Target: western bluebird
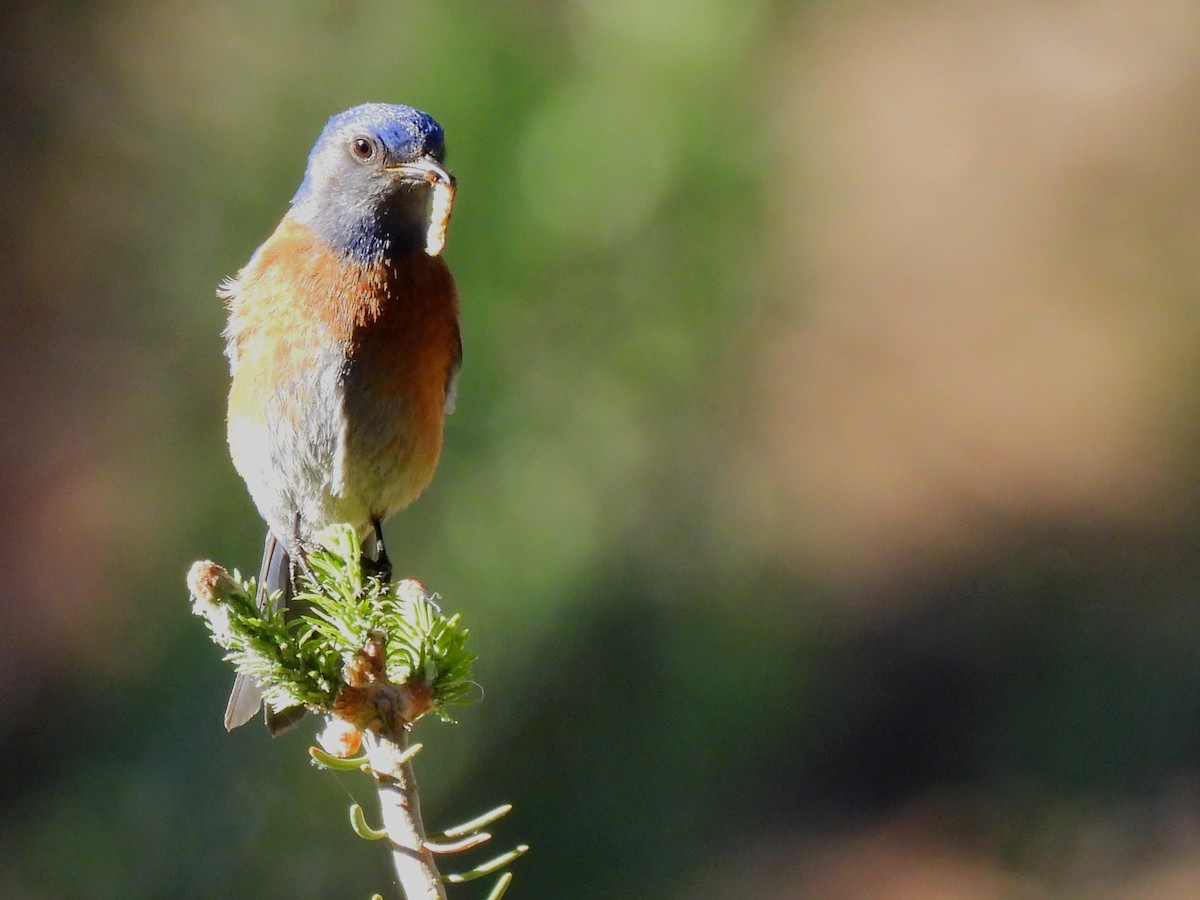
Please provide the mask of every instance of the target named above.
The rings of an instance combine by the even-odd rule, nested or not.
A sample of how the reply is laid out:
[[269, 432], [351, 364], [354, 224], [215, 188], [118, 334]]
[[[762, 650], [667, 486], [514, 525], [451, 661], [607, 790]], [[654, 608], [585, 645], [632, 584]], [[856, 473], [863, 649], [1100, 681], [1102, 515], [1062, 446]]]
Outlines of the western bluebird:
[[[218, 294], [228, 302], [227, 350], [232, 376], [228, 414], [228, 438], [232, 459], [269, 528], [260, 579], [260, 600], [277, 590], [290, 597], [294, 564], [321, 529], [333, 523], [351, 523], [369, 547], [375, 541], [378, 568], [391, 575], [379, 523], [414, 500], [432, 479], [442, 445], [444, 416], [451, 409], [461, 353], [456, 287], [440, 254], [455, 181], [444, 167], [444, 131], [430, 115], [404, 105], [365, 104], [331, 117], [310, 153], [305, 174], [286, 216], [237, 276], [224, 283]], [[252, 718], [262, 700], [254, 681], [238, 676], [224, 720], [229, 730]], [[268, 727], [276, 734], [300, 717], [295, 711], [268, 712]]]

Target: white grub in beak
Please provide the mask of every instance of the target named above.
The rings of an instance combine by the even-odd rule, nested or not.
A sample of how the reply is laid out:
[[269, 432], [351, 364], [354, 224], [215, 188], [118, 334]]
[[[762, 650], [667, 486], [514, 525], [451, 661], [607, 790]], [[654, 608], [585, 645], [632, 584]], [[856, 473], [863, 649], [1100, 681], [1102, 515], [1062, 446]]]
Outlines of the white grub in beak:
[[431, 184], [431, 197], [430, 220], [427, 230], [425, 252], [432, 257], [440, 255], [445, 246], [447, 230], [452, 211], [456, 190], [455, 181], [438, 179], [431, 173], [428, 179]]

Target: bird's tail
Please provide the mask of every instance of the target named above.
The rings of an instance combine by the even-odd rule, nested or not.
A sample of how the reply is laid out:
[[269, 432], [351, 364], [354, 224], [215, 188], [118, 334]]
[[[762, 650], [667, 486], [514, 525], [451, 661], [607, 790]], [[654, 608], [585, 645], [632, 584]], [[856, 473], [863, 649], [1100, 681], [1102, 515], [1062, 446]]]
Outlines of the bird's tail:
[[[273, 532], [268, 531], [258, 581], [257, 603], [261, 607], [265, 607], [269, 597], [277, 592], [281, 595], [281, 603], [285, 605], [290, 601], [292, 594], [291, 560], [285, 544], [277, 539]], [[262, 704], [262, 693], [258, 684], [252, 679], [240, 674], [236, 678], [227, 706], [224, 722], [227, 730], [233, 730], [253, 718]], [[303, 707], [292, 708], [276, 713], [268, 707], [265, 716], [267, 728], [273, 736], [281, 733], [295, 724], [304, 713]]]

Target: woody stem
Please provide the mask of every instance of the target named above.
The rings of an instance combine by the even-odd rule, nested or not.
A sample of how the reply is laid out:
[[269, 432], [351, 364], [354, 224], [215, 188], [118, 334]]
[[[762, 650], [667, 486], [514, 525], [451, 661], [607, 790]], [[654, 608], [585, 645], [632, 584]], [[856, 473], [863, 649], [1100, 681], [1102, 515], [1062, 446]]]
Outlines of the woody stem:
[[391, 844], [394, 868], [405, 900], [446, 900], [446, 894], [431, 852], [424, 845], [426, 835], [421, 816], [417, 784], [409, 761], [400, 761], [409, 744], [407, 731], [390, 716], [385, 716], [378, 731], [368, 730], [364, 736], [369, 763], [375, 775], [383, 822]]

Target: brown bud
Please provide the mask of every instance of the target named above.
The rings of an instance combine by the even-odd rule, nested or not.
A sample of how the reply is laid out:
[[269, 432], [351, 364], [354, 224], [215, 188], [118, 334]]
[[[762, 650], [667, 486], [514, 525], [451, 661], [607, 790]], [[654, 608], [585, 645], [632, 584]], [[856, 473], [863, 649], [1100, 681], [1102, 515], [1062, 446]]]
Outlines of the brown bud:
[[317, 739], [321, 747], [332, 756], [343, 759], [351, 757], [359, 751], [362, 741], [362, 734], [354, 724], [343, 719], [334, 717], [329, 719]]
[[214, 562], [205, 560], [194, 562], [187, 576], [187, 582], [190, 593], [195, 600], [208, 604], [215, 604], [226, 602], [229, 596], [239, 590], [239, 586], [226, 569]]

